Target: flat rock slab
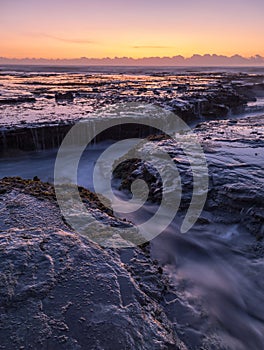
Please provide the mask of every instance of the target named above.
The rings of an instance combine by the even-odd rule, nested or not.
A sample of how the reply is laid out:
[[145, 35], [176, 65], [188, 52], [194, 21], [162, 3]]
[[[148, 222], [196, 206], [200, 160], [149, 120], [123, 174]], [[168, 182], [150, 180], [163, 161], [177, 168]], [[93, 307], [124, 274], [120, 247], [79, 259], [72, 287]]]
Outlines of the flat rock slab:
[[[141, 287], [137, 279], [126, 267], [117, 251], [104, 249], [71, 231], [62, 220], [58, 207], [49, 199], [38, 198], [21, 190], [16, 188], [0, 195], [0, 277], [0, 349], [134, 349], [186, 349], [177, 336], [175, 330], [157, 300], [163, 287], [150, 259], [145, 256], [140, 249], [130, 250], [131, 257], [136, 258], [138, 264], [144, 266], [144, 274], [148, 269], [153, 273], [151, 282], [144, 281], [145, 289]], [[154, 293], [153, 285], [162, 285], [155, 296], [149, 297], [147, 289]]]

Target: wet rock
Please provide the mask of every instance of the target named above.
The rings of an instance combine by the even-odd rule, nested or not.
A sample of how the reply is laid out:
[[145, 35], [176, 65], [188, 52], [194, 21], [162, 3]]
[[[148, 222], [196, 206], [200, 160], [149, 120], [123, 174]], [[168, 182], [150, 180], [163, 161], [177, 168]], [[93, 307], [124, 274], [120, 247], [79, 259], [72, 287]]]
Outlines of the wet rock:
[[136, 159], [131, 159], [123, 162], [118, 165], [114, 170], [114, 176], [122, 180], [122, 182], [119, 189], [131, 191], [131, 184], [137, 179], [141, 179], [145, 181], [149, 186], [150, 193], [149, 194], [148, 200], [155, 202], [160, 202], [162, 196], [161, 191], [162, 193], [162, 182], [160, 177], [158, 173], [153, 173], [151, 167], [143, 162]]
[[189, 89], [189, 85], [187, 84], [183, 84], [185, 85], [178, 85], [177, 87], [177, 91], [180, 92], [185, 92]]
[[[264, 154], [263, 134], [264, 116], [244, 118], [236, 121], [232, 120], [213, 121], [199, 124], [195, 129], [195, 134], [199, 137], [207, 159], [209, 178], [209, 189], [205, 209], [213, 214], [210, 218], [210, 222], [229, 224], [238, 224], [245, 227], [258, 239], [263, 238], [264, 224], [263, 212], [264, 184], [263, 172], [264, 162], [263, 154]], [[149, 201], [160, 203], [164, 192], [174, 189], [170, 185], [172, 179], [161, 179], [153, 164], [155, 164], [155, 149], [162, 149], [170, 155], [176, 164], [181, 177], [182, 190], [180, 210], [188, 209], [192, 196], [192, 170], [179, 145], [166, 137], [162, 141], [163, 135], [158, 136], [149, 137], [150, 143], [141, 147], [141, 152], [148, 152], [149, 157], [153, 153], [152, 166], [135, 159], [131, 159], [120, 163], [114, 171], [114, 176], [122, 180], [120, 188], [129, 191], [133, 181], [138, 178], [146, 181], [149, 188]], [[210, 224], [201, 218], [198, 223], [205, 224]]]
[[[67, 123], [37, 124], [39, 125], [33, 124], [26, 127], [24, 122], [18, 127], [6, 128], [0, 129], [0, 154], [5, 153], [6, 155], [13, 150], [21, 151], [40, 150], [59, 148], [64, 138], [75, 123], [74, 121], [68, 121]], [[96, 139], [91, 142], [98, 142], [111, 139], [118, 140], [123, 139], [124, 137], [131, 138], [144, 136], [154, 132], [154, 128], [140, 124], [125, 124], [123, 125], [121, 124], [107, 129], [98, 135], [96, 135]], [[74, 141], [77, 144], [81, 142], [84, 138], [88, 139], [92, 137], [92, 130], [95, 130], [95, 122], [91, 119], [79, 133]]]
[[[243, 111], [247, 102], [252, 101], [257, 97], [263, 96], [263, 75], [255, 76], [248, 74], [201, 72], [190, 72], [186, 75], [175, 73], [167, 77], [168, 73], [164, 75], [146, 74], [139, 83], [137, 74], [126, 75], [104, 74], [79, 74], [75, 76], [69, 75], [64, 76], [62, 82], [60, 74], [43, 76], [42, 74], [36, 74], [34, 81], [28, 79], [27, 73], [20, 77], [20, 86], [16, 81], [17, 77], [15, 74], [5, 82], [9, 84], [8, 93], [1, 96], [2, 100], [14, 97], [19, 92], [19, 98], [25, 90], [33, 96], [23, 96], [24, 97], [35, 97], [37, 101], [31, 106], [21, 104], [19, 112], [11, 104], [10, 109], [3, 105], [1, 124], [5, 126], [12, 124], [18, 125], [21, 119], [26, 119], [28, 123], [40, 123], [44, 120], [56, 122], [61, 119], [65, 120], [82, 118], [87, 116], [87, 111], [91, 112], [107, 105], [122, 102], [133, 102], [156, 103], [161, 106], [174, 110], [188, 122], [192, 122], [201, 116], [202, 101], [208, 102], [212, 105], [226, 106], [232, 112]], [[52, 112], [54, 105], [54, 91], [55, 87], [68, 88], [66, 92], [57, 91], [55, 100], [62, 108], [56, 109], [56, 114]], [[225, 115], [225, 110], [215, 107], [215, 113], [208, 114], [207, 118], [217, 118]], [[66, 101], [71, 102], [76, 102], [69, 106]], [[67, 108], [71, 107], [70, 114]], [[251, 91], [247, 95], [246, 91]]]
[[32, 97], [18, 97], [16, 98], [9, 98], [1, 99], [0, 97], [0, 105], [11, 105], [23, 103], [32, 103], [36, 102], [36, 99]]
[[[15, 190], [19, 190], [19, 192], [31, 195], [40, 199], [47, 199], [52, 201], [56, 204], [56, 198], [54, 186], [52, 184], [48, 183], [41, 182], [37, 176], [32, 179], [26, 180], [19, 177], [6, 177], [0, 180], [0, 188], [3, 193], [9, 193]], [[104, 206], [96, 194], [82, 187], [78, 187], [79, 192], [81, 198], [87, 207], [97, 209], [106, 214], [113, 217], [113, 213], [112, 210]], [[65, 189], [65, 194], [69, 185], [60, 185]]]
[[234, 86], [235, 89], [239, 94], [244, 96], [251, 101], [256, 101], [256, 97], [264, 97], [264, 84], [262, 83], [250, 83], [248, 84]]
[[228, 114], [230, 110], [228, 106], [222, 104], [206, 103], [208, 104], [203, 103], [202, 106], [201, 110], [201, 114], [207, 118], [220, 117], [226, 117]]
[[60, 93], [59, 92], [55, 94], [55, 99], [57, 102], [62, 101], [64, 101], [73, 102], [74, 98], [74, 96], [72, 92]]
[[49, 124], [37, 125], [29, 125], [25, 126], [23, 121], [23, 124], [14, 128], [3, 128], [0, 132], [0, 153], [6, 153], [8, 156], [8, 152], [12, 152], [12, 150], [20, 151], [41, 150], [49, 149], [54, 148], [58, 148], [65, 136], [73, 125], [73, 121], [66, 124], [62, 123]]
[[[200, 118], [215, 119], [226, 117], [231, 113], [243, 112], [248, 101], [252, 101], [257, 96], [262, 96], [263, 86], [260, 77], [253, 78], [246, 74], [241, 75], [232, 73], [219, 75], [214, 73], [203, 74], [197, 72], [193, 83], [189, 76], [175, 75], [166, 79], [162, 75], [159, 79], [146, 75], [139, 85], [137, 75], [118, 77], [111, 75], [102, 77], [101, 75], [69, 77], [69, 81], [61, 82], [56, 80], [50, 81], [50, 77], [36, 76], [36, 81], [28, 81], [26, 73], [24, 82], [31, 95], [13, 97], [11, 88], [6, 97], [1, 97], [0, 104], [10, 101], [10, 107], [3, 106], [1, 112], [1, 124], [4, 128], [0, 133], [0, 151], [12, 148], [22, 150], [37, 150], [58, 147], [72, 125], [79, 119], [86, 118], [88, 113], [110, 104], [125, 102], [154, 103], [173, 111], [188, 123], [197, 122]], [[110, 137], [117, 139], [123, 135], [129, 137], [136, 137], [146, 134], [142, 127], [133, 128], [128, 128], [116, 128], [100, 135], [99, 140], [104, 140]], [[73, 87], [71, 91], [55, 93], [55, 100], [60, 107], [53, 113], [54, 107], [54, 86], [62, 86]], [[19, 113], [14, 103], [31, 102], [35, 102], [32, 107], [27, 104], [20, 106]], [[9, 81], [14, 90], [14, 94], [17, 94], [18, 85]], [[22, 128], [21, 120], [30, 127]], [[66, 103], [75, 101], [74, 105]], [[250, 91], [247, 95], [243, 90]], [[11, 130], [6, 130], [8, 125]]]
[[0, 316], [1, 328], [0, 333], [2, 341], [0, 346], [4, 349], [12, 349], [27, 345], [27, 349], [61, 349], [61, 344], [65, 343], [66, 348], [83, 349], [91, 348], [104, 349], [146, 349], [165, 348], [184, 349], [180, 342], [175, 336], [171, 325], [159, 306], [144, 294], [138, 285], [124, 268], [120, 267], [120, 262], [112, 257], [97, 246], [67, 231], [49, 229], [11, 230], [1, 233], [0, 237], [2, 254], [1, 265], [1, 311]]
[[[26, 183], [20, 188], [16, 186], [8, 187], [8, 182], [15, 184], [15, 180], [5, 179], [1, 186], [6, 186], [7, 192], [0, 195], [0, 208], [1, 212], [0, 225], [0, 244], [1, 254], [0, 269], [1, 273], [0, 290], [0, 333], [2, 349], [26, 348], [31, 349], [120, 349], [176, 349], [187, 349], [179, 339], [174, 328], [159, 304], [165, 284], [152, 261], [139, 249], [130, 249], [131, 255], [127, 260], [125, 257], [126, 251], [121, 252], [111, 249], [104, 249], [84, 237], [80, 236], [69, 229], [62, 220], [59, 209], [54, 202], [47, 197], [42, 199], [35, 192], [30, 194], [25, 192]], [[40, 186], [42, 182], [34, 182]]]

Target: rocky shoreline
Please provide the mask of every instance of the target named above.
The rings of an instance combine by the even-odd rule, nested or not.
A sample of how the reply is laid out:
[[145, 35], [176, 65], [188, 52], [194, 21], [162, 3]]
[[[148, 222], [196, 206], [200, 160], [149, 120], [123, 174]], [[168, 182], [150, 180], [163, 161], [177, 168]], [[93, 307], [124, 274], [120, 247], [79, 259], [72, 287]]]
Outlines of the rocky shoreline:
[[[212, 252], [206, 252], [192, 237], [174, 236], [175, 251], [171, 251], [171, 244], [166, 236], [158, 238], [158, 256], [162, 251], [166, 252], [166, 259], [155, 260], [155, 246], [144, 245], [140, 248], [126, 248], [120, 249], [104, 248], [73, 232], [62, 217], [55, 199], [54, 188], [51, 184], [43, 183], [36, 177], [32, 180], [25, 180], [18, 178], [5, 178], [0, 181], [0, 227], [1, 271], [0, 324], [1, 348], [6, 350], [15, 348], [40, 349], [132, 349], [217, 349], [226, 349], [218, 323], [212, 320], [205, 301], [188, 299], [188, 285], [175, 283], [168, 269], [168, 258], [174, 260], [177, 251], [179, 261], [176, 266], [181, 266], [182, 253], [195, 256], [199, 253], [208, 259]], [[203, 231], [220, 223], [228, 225], [239, 222], [252, 229], [258, 240], [264, 237], [260, 234], [264, 219], [255, 214], [264, 212], [260, 202], [255, 202], [256, 194], [253, 189], [239, 188], [244, 196], [237, 197], [236, 192], [225, 190], [226, 184], [219, 182], [219, 186], [211, 188], [206, 207], [196, 226]], [[80, 193], [87, 209], [99, 220], [103, 219], [106, 225], [120, 225], [123, 221], [115, 218], [110, 210], [104, 207], [92, 192], [79, 188]], [[214, 145], [207, 138], [207, 130], [218, 126], [213, 121], [211, 125], [198, 125], [199, 130], [211, 156], [217, 150], [216, 143], [224, 140], [224, 134], [219, 133]], [[261, 260], [264, 252], [262, 242], [253, 242], [243, 248], [245, 257], [254, 261]], [[216, 163], [209, 164], [210, 174], [213, 178], [223, 172], [221, 179], [233, 179], [226, 174], [236, 166], [220, 168], [220, 172], [213, 172]], [[245, 336], [244, 343], [250, 346], [259, 346], [259, 339]], [[153, 137], [160, 147], [168, 147], [169, 140], [161, 137]], [[237, 123], [227, 121], [223, 127], [226, 131]], [[244, 119], [238, 127], [246, 126], [248, 121]], [[241, 213], [241, 204], [238, 199], [247, 205]], [[229, 142], [238, 142], [238, 134], [234, 134], [234, 139]], [[260, 187], [256, 187], [259, 197], [263, 196]], [[236, 334], [235, 329], [230, 328], [231, 334]], [[261, 126], [256, 120], [255, 127]], [[227, 198], [231, 199], [227, 207]], [[244, 134], [240, 128], [239, 135]]]
[[[151, 259], [148, 252], [139, 248], [127, 249], [104, 249], [87, 239], [73, 232], [64, 222], [54, 199], [54, 187], [37, 180], [23, 180], [19, 178], [6, 178], [0, 181], [0, 238], [1, 260], [0, 325], [1, 349], [88, 349], [183, 349], [187, 349], [167, 315], [162, 305], [165, 295], [176, 295], [158, 264]], [[80, 189], [89, 204], [86, 209], [92, 210], [99, 205], [94, 195], [84, 189]]]
[[[45, 76], [36, 82], [34, 77], [26, 77], [27, 85], [34, 90], [35, 101], [14, 101], [10, 114], [20, 105], [24, 111], [43, 102], [46, 107], [46, 100], [74, 110], [74, 103], [90, 100], [92, 107], [125, 101], [154, 103], [178, 114], [189, 123], [196, 122], [193, 132], [201, 144], [205, 154], [209, 173], [209, 191], [204, 210], [190, 233], [183, 235], [178, 232], [177, 219], [183, 218], [190, 203], [193, 188], [191, 165], [179, 144], [167, 136], [159, 134], [148, 137], [149, 142], [142, 146], [142, 153], [159, 148], [169, 154], [179, 170], [183, 187], [179, 213], [171, 227], [148, 244], [131, 248], [104, 248], [73, 230], [62, 216], [57, 203], [53, 184], [41, 182], [38, 177], [28, 180], [17, 177], [7, 177], [0, 180], [0, 326], [1, 350], [21, 349], [162, 350], [190, 350], [261, 349], [264, 342], [263, 295], [264, 239], [264, 174], [264, 115], [233, 119], [229, 114], [243, 111], [248, 102], [263, 96], [263, 76], [243, 74], [198, 74], [194, 85], [188, 83], [189, 76], [175, 77], [163, 75], [142, 78], [146, 86], [132, 77], [117, 77], [111, 82], [109, 77], [90, 76], [82, 84], [83, 91], [75, 91], [81, 85], [73, 80], [60, 82], [54, 87]], [[22, 119], [13, 124], [1, 123], [0, 144], [2, 154], [23, 151], [57, 148], [76, 119], [29, 121]], [[129, 192], [132, 182], [137, 179], [146, 179], [150, 190], [149, 201], [158, 205], [161, 199], [163, 184], [154, 168], [134, 159], [121, 163], [114, 171], [115, 178], [121, 181], [119, 190]], [[135, 227], [129, 220], [117, 218], [109, 207], [104, 206], [95, 193], [78, 186], [81, 199], [87, 211], [111, 233], [110, 227]], [[103, 134], [97, 140], [144, 136], [152, 133], [135, 125], [125, 131], [117, 127]], [[124, 94], [127, 89], [134, 92], [131, 97]], [[6, 103], [0, 102], [0, 108], [6, 108]]]
[[[103, 107], [120, 103], [133, 102], [148, 104], [154, 104], [170, 110], [178, 115], [188, 123], [198, 123], [202, 118], [206, 120], [224, 118], [232, 114], [243, 113], [248, 103], [264, 97], [263, 75], [224, 73], [198, 73], [191, 75], [185, 74], [179, 75], [163, 75], [159, 76], [151, 75], [142, 76], [98, 75], [69, 75], [68, 80], [58, 75], [57, 80], [62, 82], [54, 83], [54, 76], [26, 76], [14, 75], [14, 88], [22, 86], [21, 96], [13, 97], [8, 95], [0, 99], [0, 148], [2, 153], [8, 151], [12, 148], [23, 151], [58, 148], [67, 133], [76, 121], [91, 117], [91, 112]], [[97, 140], [101, 141], [110, 138], [116, 140], [121, 138], [126, 131], [128, 137], [137, 137], [146, 131], [138, 125], [137, 128], [124, 128], [114, 128], [103, 133]], [[1, 78], [5, 84], [6, 75], [2, 73]], [[91, 120], [91, 129], [95, 126]]]
[[[5, 178], [0, 181], [0, 222], [1, 276], [0, 335], [3, 340], [1, 349], [25, 348], [30, 349], [118, 349], [226, 349], [218, 322], [213, 322], [205, 302], [200, 299], [188, 300], [188, 285], [175, 283], [168, 268], [177, 255], [177, 269], [186, 259], [186, 254], [196, 257], [194, 263], [199, 265], [199, 259], [216, 259], [212, 252], [201, 248], [202, 239], [196, 242], [192, 236], [177, 236], [170, 238], [170, 234], [160, 236], [151, 245], [145, 245], [140, 248], [104, 248], [73, 232], [62, 217], [57, 204], [53, 185], [41, 182], [36, 176], [32, 181], [18, 178]], [[210, 178], [209, 193], [205, 208], [195, 227], [196, 232], [206, 232], [219, 227], [231, 228], [235, 226], [239, 232], [250, 231], [256, 238], [248, 243], [238, 242], [234, 232], [232, 252], [237, 244], [247, 264], [257, 261], [261, 262], [263, 257], [263, 166], [263, 117], [249, 117], [236, 120], [213, 121], [199, 124], [194, 131], [199, 137], [207, 158]], [[177, 164], [183, 178], [184, 187], [180, 215], [184, 215], [186, 208], [190, 203], [191, 178], [184, 155], [171, 139], [161, 135], [149, 137], [149, 142], [162, 149], [166, 149]], [[115, 218], [112, 211], [102, 205], [95, 194], [80, 187], [79, 191], [87, 209], [98, 219], [109, 225], [128, 225], [128, 222]], [[141, 162], [125, 162], [117, 169], [116, 176], [122, 174], [122, 189], [128, 190], [130, 182], [137, 178]], [[250, 333], [243, 339], [243, 345], [259, 346], [259, 340]], [[148, 177], [153, 190], [151, 200], [158, 203], [160, 199], [160, 189], [153, 185], [153, 177]], [[230, 335], [240, 338], [230, 322]], [[216, 239], [221, 239], [216, 234], [211, 249], [215, 249]], [[162, 251], [166, 252], [165, 257], [159, 257]], [[140, 171], [142, 179], [146, 171]], [[171, 252], [172, 244], [176, 249]], [[252, 331], [245, 329], [245, 334]], [[235, 304], [238, 296], [234, 296]], [[227, 254], [225, 250], [220, 254]]]
[[[264, 132], [264, 116], [207, 122], [198, 124], [193, 131], [198, 138], [204, 150], [209, 172], [209, 191], [204, 210], [205, 217], [209, 218], [204, 221], [235, 223], [246, 227], [258, 239], [262, 239], [264, 235], [264, 208], [263, 204], [264, 192], [264, 179], [263, 175], [264, 159]], [[190, 205], [192, 189], [192, 175], [191, 166], [181, 146], [167, 136], [161, 135], [148, 138], [150, 142], [137, 149], [141, 152], [152, 152], [155, 156], [155, 149], [161, 149], [168, 153], [177, 165], [181, 178], [183, 189], [180, 208], [183, 213]], [[131, 183], [137, 179], [144, 179], [148, 184], [150, 192], [148, 199], [153, 202], [160, 203], [162, 198], [163, 184], [157, 170], [140, 160], [136, 159], [130, 159], [123, 162], [114, 169], [114, 176], [121, 180], [120, 190], [130, 191]], [[168, 182], [174, 180], [169, 178]]]

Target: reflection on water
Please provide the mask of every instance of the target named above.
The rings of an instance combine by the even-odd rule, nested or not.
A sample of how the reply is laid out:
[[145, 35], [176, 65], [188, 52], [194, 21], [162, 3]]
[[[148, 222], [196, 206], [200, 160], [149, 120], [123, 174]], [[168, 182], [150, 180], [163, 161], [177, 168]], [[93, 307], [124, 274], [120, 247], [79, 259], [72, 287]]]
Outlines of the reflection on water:
[[[88, 117], [89, 113], [103, 106], [124, 101], [133, 101], [165, 104], [173, 104], [175, 99], [182, 105], [194, 97], [199, 99], [222, 88], [228, 88], [237, 75], [237, 79], [241, 85], [244, 80], [248, 82], [258, 81], [262, 78], [257, 74], [263, 74], [263, 70], [248, 69], [247, 75], [235, 69], [191, 69], [165, 67], [161, 69], [149, 68], [135, 68], [109, 67], [92, 69], [77, 67], [70, 69], [48, 68], [43, 67], [40, 71], [35, 67], [28, 68], [10, 67], [0, 69], [0, 125], [14, 125], [28, 123], [48, 123], [62, 121], [77, 120]], [[74, 97], [73, 101], [67, 100], [56, 101], [54, 95], [59, 92], [63, 93], [68, 92], [72, 93]]]
[[[208, 91], [209, 86], [216, 87], [219, 75], [208, 76], [192, 75], [184, 73], [179, 75], [154, 76], [142, 74], [136, 75], [120, 74], [86, 73], [24, 73], [12, 72], [0, 74], [0, 109], [1, 117], [0, 124], [4, 125], [17, 124], [21, 122], [36, 123], [50, 122], [60, 120], [77, 120], [81, 118], [85, 118], [94, 108], [98, 108], [106, 103], [109, 104], [124, 100], [130, 97], [135, 97], [138, 99], [172, 99], [186, 95], [186, 89], [189, 96], [198, 92]], [[73, 102], [64, 101], [56, 102], [54, 98], [56, 92], [72, 92], [75, 97]], [[22, 97], [28, 97], [35, 98], [35, 103], [27, 102], [16, 104], [4, 103], [5, 100], [19, 98]], [[187, 87], [182, 92], [181, 87]]]

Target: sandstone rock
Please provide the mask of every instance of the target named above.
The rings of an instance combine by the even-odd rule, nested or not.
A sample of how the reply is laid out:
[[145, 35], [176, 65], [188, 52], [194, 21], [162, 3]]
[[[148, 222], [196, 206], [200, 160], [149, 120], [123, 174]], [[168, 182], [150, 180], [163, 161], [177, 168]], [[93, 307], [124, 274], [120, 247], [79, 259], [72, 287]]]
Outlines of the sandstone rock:
[[[125, 349], [187, 349], [179, 339], [174, 328], [159, 304], [164, 286], [150, 260], [138, 248], [131, 251], [133, 259], [129, 259], [130, 271], [123, 262], [126, 258], [113, 249], [104, 249], [73, 232], [66, 226], [55, 203], [48, 199], [38, 199], [36, 192], [34, 195], [23, 192], [23, 188], [13, 186], [0, 196], [0, 244], [1, 254], [0, 269], [1, 273], [0, 290], [0, 327], [1, 349], [23, 348], [32, 349], [96, 349], [100, 350]], [[149, 270], [152, 282], [145, 278], [138, 268], [143, 263], [145, 272]], [[144, 278], [139, 283], [140, 275]]]

